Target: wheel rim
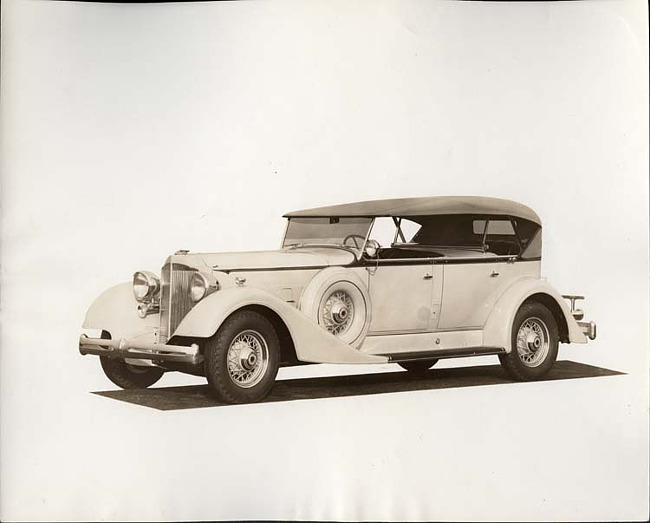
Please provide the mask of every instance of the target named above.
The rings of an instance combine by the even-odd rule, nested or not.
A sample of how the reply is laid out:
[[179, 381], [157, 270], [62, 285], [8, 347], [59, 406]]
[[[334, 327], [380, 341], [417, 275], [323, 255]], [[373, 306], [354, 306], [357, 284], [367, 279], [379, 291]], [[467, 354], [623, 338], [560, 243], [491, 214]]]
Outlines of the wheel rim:
[[517, 334], [517, 351], [520, 359], [525, 366], [530, 367], [537, 367], [544, 362], [549, 352], [550, 342], [549, 332], [545, 323], [540, 318], [527, 318], [521, 325]]
[[267, 344], [263, 336], [255, 330], [245, 330], [234, 337], [229, 347], [227, 357], [227, 364], [229, 376], [234, 383], [240, 387], [245, 388], [250, 388], [258, 384], [264, 377], [269, 364], [269, 352]]
[[344, 291], [338, 290], [329, 295], [324, 303], [321, 312], [321, 324], [332, 334], [336, 336], [342, 334], [347, 331], [354, 320], [354, 316], [355, 312], [352, 298]]

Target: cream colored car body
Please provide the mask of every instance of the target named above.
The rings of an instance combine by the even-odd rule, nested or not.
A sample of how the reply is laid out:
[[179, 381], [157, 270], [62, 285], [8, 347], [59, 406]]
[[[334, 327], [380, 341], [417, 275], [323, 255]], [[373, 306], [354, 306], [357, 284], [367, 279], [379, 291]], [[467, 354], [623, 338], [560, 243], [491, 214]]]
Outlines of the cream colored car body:
[[[587, 328], [575, 319], [576, 314], [558, 292], [540, 276], [542, 259], [524, 260], [517, 256], [453, 249], [439, 249], [441, 256], [433, 258], [379, 260], [344, 248], [299, 246], [270, 251], [212, 254], [186, 253], [171, 255], [164, 266], [200, 272], [214, 284], [214, 290], [190, 308], [172, 332], [164, 333], [159, 312], [140, 318], [130, 282], [109, 289], [91, 305], [83, 325], [85, 329], [106, 331], [114, 341], [113, 349], [135, 350], [128, 362], [139, 365], [155, 365], [156, 356], [140, 358], [148, 352], [155, 354], [169, 346], [181, 354], [184, 347], [193, 346], [192, 363], [201, 364], [202, 342], [214, 335], [226, 318], [237, 311], [251, 307], [283, 323], [290, 338], [292, 355], [284, 363], [385, 363], [418, 353], [438, 358], [511, 352], [512, 320], [523, 302], [534, 296], [543, 301], [556, 317], [562, 342], [587, 343]], [[357, 344], [347, 344], [323, 328], [316, 319], [303, 311], [302, 301], [311, 282], [324, 271], [343, 271], [366, 288], [369, 299], [369, 326]], [[87, 338], [80, 343], [90, 352]]]

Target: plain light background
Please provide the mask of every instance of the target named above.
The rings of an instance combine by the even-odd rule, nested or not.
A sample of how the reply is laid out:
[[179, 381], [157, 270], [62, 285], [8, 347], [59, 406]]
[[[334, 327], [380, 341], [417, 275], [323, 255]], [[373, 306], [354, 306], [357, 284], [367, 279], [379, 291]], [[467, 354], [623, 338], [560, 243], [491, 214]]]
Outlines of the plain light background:
[[[647, 519], [648, 515], [648, 6], [641, 1], [499, 3], [438, 1], [234, 2], [146, 5], [121, 5], [13, 0], [2, 4], [2, 155], [0, 520], [276, 519], [565, 520]], [[598, 339], [587, 346], [561, 346], [560, 357], [627, 372], [625, 376], [178, 411], [160, 412], [89, 394], [112, 388], [95, 358], [78, 355], [77, 340], [85, 311], [98, 294], [141, 269], [157, 270], [174, 250], [227, 251], [276, 248], [283, 232], [282, 213], [293, 209], [373, 198], [459, 194], [512, 198], [533, 207], [544, 220], [543, 273], [560, 292], [586, 294], [586, 316], [598, 322]], [[378, 367], [316, 366], [282, 371], [282, 377], [396, 371], [388, 365]], [[196, 377], [165, 375], [159, 386], [201, 382]], [[489, 358], [444, 362], [448, 366], [496, 363]]]

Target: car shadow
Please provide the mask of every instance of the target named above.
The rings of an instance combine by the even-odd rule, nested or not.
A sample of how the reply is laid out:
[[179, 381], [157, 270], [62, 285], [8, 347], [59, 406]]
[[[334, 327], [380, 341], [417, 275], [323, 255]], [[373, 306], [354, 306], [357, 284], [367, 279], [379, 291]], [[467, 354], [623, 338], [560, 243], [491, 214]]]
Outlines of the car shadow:
[[[515, 386], [520, 383], [508, 378], [500, 365], [432, 369], [420, 376], [415, 376], [403, 371], [359, 375], [290, 379], [277, 381], [270, 393], [261, 403], [367, 395], [493, 385], [504, 385]], [[133, 390], [96, 391], [94, 394], [163, 411], [212, 407], [233, 406], [219, 402], [213, 398], [207, 385], [167, 387]], [[571, 361], [558, 361], [542, 382], [621, 375], [626, 373]]]

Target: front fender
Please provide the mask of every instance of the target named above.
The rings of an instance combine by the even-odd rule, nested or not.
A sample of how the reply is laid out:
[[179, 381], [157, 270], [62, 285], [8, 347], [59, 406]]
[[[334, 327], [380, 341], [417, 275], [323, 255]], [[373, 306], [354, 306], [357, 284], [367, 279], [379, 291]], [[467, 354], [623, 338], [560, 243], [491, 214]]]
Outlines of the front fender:
[[226, 318], [239, 309], [253, 305], [268, 308], [280, 317], [287, 327], [294, 343], [297, 358], [301, 361], [315, 363], [387, 363], [386, 357], [365, 354], [344, 343], [321, 327], [299, 310], [266, 291], [252, 287], [237, 287], [219, 290], [198, 303], [184, 318], [174, 332], [174, 336], [208, 338], [214, 335]]
[[514, 318], [519, 308], [525, 300], [536, 294], [542, 294], [547, 296], [557, 304], [566, 322], [569, 342], [576, 343], [587, 343], [587, 339], [574, 318], [566, 302], [556, 290], [546, 281], [535, 278], [524, 278], [516, 282], [503, 293], [499, 298], [488, 318], [483, 333], [483, 345], [487, 347], [504, 347], [508, 353], [512, 350], [511, 338]]
[[111, 335], [112, 339], [153, 337], [159, 323], [159, 314], [151, 315], [141, 319], [137, 312], [137, 302], [134, 297], [132, 283], [126, 282], [108, 289], [95, 300], [90, 307], [83, 323], [83, 328], [90, 329], [99, 329], [108, 331]]

